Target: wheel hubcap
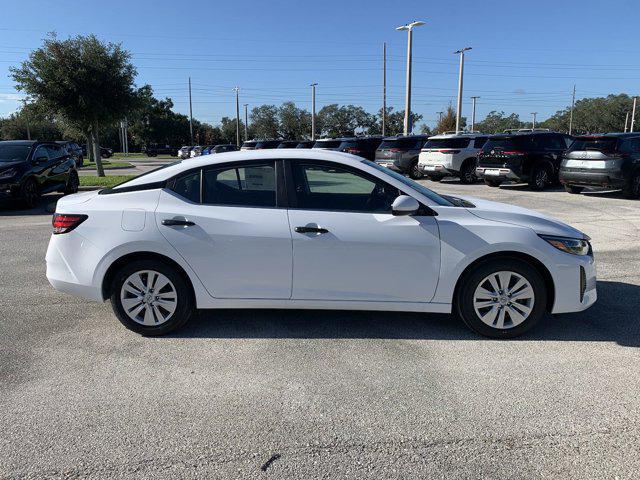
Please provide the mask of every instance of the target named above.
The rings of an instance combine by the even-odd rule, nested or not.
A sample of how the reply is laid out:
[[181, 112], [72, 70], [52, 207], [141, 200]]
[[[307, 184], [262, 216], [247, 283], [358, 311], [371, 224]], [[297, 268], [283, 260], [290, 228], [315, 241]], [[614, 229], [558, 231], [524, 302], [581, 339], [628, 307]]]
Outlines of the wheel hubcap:
[[484, 278], [478, 285], [474, 293], [473, 300], [474, 309], [481, 321], [492, 328], [503, 329], [513, 328], [525, 321], [530, 315], [534, 305], [535, 299], [533, 288], [528, 280], [518, 273], [507, 271], [498, 271]]
[[177, 306], [177, 294], [174, 285], [165, 275], [153, 270], [143, 270], [130, 275], [122, 285], [120, 296], [121, 305], [128, 316], [134, 321], [146, 326], [158, 326], [168, 321], [172, 316]]
[[547, 174], [546, 170], [542, 170], [538, 175], [538, 184], [540, 187], [544, 186], [547, 180]]

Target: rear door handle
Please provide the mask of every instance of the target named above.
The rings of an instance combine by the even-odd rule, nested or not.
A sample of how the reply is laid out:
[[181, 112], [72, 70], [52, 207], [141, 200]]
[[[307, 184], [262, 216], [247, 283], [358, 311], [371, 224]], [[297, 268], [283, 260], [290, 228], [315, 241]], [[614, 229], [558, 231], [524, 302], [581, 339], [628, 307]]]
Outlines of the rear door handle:
[[161, 223], [165, 226], [191, 226], [195, 225], [195, 223], [191, 221], [189, 221], [185, 219], [163, 219]]
[[317, 233], [322, 234], [327, 233], [330, 231], [324, 228], [318, 227], [299, 226], [294, 228], [295, 232], [300, 233]]

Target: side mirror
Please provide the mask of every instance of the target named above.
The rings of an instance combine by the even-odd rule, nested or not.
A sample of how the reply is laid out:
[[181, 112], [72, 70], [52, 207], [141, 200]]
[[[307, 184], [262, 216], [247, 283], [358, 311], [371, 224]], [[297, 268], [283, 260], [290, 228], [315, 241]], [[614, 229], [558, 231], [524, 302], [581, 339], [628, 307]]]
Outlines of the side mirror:
[[395, 216], [411, 215], [417, 213], [420, 207], [420, 205], [418, 201], [412, 197], [405, 195], [401, 195], [396, 198], [392, 204], [392, 214]]

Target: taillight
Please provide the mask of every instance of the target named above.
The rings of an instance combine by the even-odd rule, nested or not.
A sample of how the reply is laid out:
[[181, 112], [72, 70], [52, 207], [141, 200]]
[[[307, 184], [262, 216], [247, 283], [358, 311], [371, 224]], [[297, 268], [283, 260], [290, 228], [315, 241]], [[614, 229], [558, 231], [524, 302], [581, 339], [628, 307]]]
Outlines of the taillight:
[[456, 154], [460, 153], [460, 150], [442, 149], [437, 151], [439, 151], [439, 153], [448, 154]]
[[345, 151], [346, 153], [355, 154], [357, 154], [356, 155], [361, 153], [361, 150], [360, 150], [356, 148], [346, 148]]
[[506, 155], [522, 155], [525, 153], [521, 151], [503, 151], [502, 153]]
[[86, 215], [74, 214], [63, 214], [55, 213], [52, 218], [53, 232], [55, 234], [62, 234], [70, 232], [87, 219], [89, 217]]
[[400, 153], [405, 151], [404, 149], [398, 148], [391, 148], [390, 151], [394, 153]]

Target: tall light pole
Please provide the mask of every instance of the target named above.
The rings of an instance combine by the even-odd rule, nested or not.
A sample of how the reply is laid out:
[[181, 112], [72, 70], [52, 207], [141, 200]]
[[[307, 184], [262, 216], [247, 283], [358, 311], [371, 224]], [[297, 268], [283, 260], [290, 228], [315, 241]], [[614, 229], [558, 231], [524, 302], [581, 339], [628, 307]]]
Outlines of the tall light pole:
[[532, 129], [535, 129], [536, 127], [536, 121], [537, 113], [539, 112], [532, 112]]
[[460, 133], [460, 129], [462, 106], [463, 80], [464, 64], [465, 52], [471, 50], [473, 47], [466, 47], [453, 53], [461, 55], [460, 56], [459, 79], [457, 108], [456, 119], [456, 133]]
[[311, 140], [315, 142], [316, 134], [316, 89], [317, 83], [313, 83], [310, 85], [312, 88], [312, 117]]
[[412, 34], [413, 28], [426, 24], [422, 21], [416, 21], [396, 28], [397, 31], [401, 31], [405, 30], [408, 32], [407, 51], [406, 78], [405, 112], [404, 123], [404, 135], [408, 135], [412, 129], [411, 120], [411, 91], [412, 43]]
[[624, 128], [624, 133], [627, 133], [628, 127], [629, 113], [627, 110], [626, 114]]
[[193, 125], [192, 104], [191, 82], [190, 76], [188, 80], [189, 90], [189, 109], [190, 115], [189, 119], [190, 139], [190, 144], [192, 147], [194, 143], [193, 138]]
[[245, 141], [248, 141], [248, 104], [244, 104], [245, 119], [244, 126], [244, 135]]
[[569, 129], [569, 135], [573, 134], [572, 133], [573, 121], [573, 117], [575, 102], [576, 87], [574, 83], [572, 98], [572, 103], [570, 112]]
[[383, 136], [387, 135], [386, 134], [386, 41], [383, 44], [383, 97], [382, 114], [381, 119], [382, 117], [381, 131]]
[[636, 111], [637, 97], [634, 97], [633, 100], [633, 104], [631, 118], [630, 127], [630, 131], [631, 133], [634, 132], [635, 118]]
[[472, 115], [471, 132], [474, 132], [475, 130], [476, 109], [476, 101], [481, 97], [477, 96], [473, 96], [471, 97], [472, 101]]
[[240, 89], [237, 85], [233, 90], [235, 91], [236, 95], [236, 142], [238, 147], [240, 147], [240, 129], [239, 108], [239, 91]]

